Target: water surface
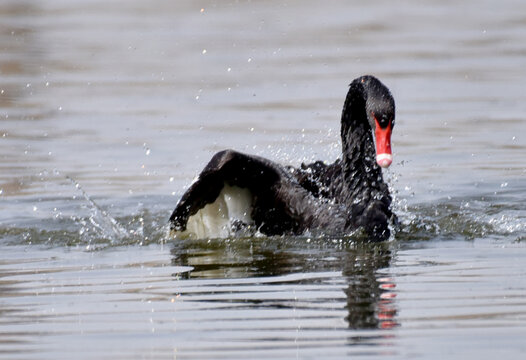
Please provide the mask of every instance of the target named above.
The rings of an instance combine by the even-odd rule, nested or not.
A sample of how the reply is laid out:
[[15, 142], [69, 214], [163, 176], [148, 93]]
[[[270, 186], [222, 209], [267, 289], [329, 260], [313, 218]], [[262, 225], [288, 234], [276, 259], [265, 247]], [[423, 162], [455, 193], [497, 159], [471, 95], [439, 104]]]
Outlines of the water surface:
[[[520, 1], [388, 2], [303, 1], [297, 4], [279, 1], [199, 2], [86, 1], [81, 4], [55, 0], [37, 2], [12, 0], [0, 3], [0, 249], [0, 358], [16, 359], [303, 358], [494, 358], [519, 359], [525, 357], [526, 313], [526, 162], [526, 87], [526, 4]], [[261, 237], [177, 242], [166, 236], [166, 222], [179, 197], [216, 150], [232, 148], [295, 165], [316, 159], [332, 161], [340, 154], [339, 115], [350, 80], [368, 72], [377, 76], [393, 91], [397, 106], [397, 121], [393, 136], [394, 164], [384, 174], [389, 181], [402, 227], [391, 242], [370, 245], [357, 238]]]

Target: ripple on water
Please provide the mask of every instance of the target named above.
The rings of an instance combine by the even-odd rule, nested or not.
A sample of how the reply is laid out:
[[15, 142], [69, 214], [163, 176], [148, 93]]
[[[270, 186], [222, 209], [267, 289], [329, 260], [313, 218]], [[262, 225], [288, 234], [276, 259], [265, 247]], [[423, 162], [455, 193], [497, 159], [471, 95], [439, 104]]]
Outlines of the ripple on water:
[[11, 346], [30, 354], [29, 349], [38, 349], [39, 358], [60, 358], [87, 343], [97, 342], [97, 346], [86, 348], [79, 358], [104, 357], [111, 353], [118, 358], [132, 357], [137, 352], [144, 354], [153, 348], [156, 355], [163, 357], [175, 352], [182, 357], [213, 358], [260, 357], [274, 356], [278, 358], [303, 357], [386, 356], [403, 359], [412, 354], [442, 353], [444, 346], [453, 346], [469, 353], [479, 354], [477, 343], [489, 330], [497, 344], [520, 340], [526, 319], [524, 247], [518, 243], [502, 245], [497, 241], [484, 240], [420, 241], [366, 244], [348, 239], [312, 239], [279, 237], [273, 238], [220, 239], [170, 242], [162, 245], [107, 247], [100, 251], [87, 252], [75, 247], [8, 246], [3, 249], [6, 260], [0, 260], [2, 320], [6, 340], [0, 346], [8, 354]]
[[[168, 238], [166, 224], [173, 202], [158, 198], [136, 198], [89, 201], [85, 197], [40, 199], [39, 218], [0, 227], [5, 260], [0, 261], [0, 283], [5, 339], [0, 350], [10, 354], [10, 349], [57, 358], [93, 341], [98, 343], [82, 354], [81, 358], [104, 357], [113, 352], [118, 359], [154, 350], [155, 356], [164, 357], [175, 353], [183, 357], [208, 358], [233, 358], [247, 355], [282, 358], [301, 357], [389, 356], [395, 358], [444, 350], [440, 347], [451, 343], [472, 353], [481, 335], [489, 329], [497, 334], [504, 329], [524, 330], [526, 311], [522, 244], [508, 239], [524, 237], [524, 204], [517, 193], [507, 190], [506, 194], [445, 199], [431, 204], [408, 205], [398, 212], [402, 225], [393, 242], [369, 244], [355, 238], [299, 237], [253, 237], [197, 240], [175, 240]], [[114, 221], [127, 232], [126, 236], [112, 235]], [[508, 330], [497, 341], [517, 337]], [[111, 217], [112, 221], [100, 221], [100, 217]], [[115, 344], [127, 344], [125, 351]]]
[[[391, 252], [386, 244], [358, 245], [350, 241], [340, 243], [313, 241], [306, 247], [304, 241], [288, 238], [272, 239], [264, 238], [244, 241], [222, 239], [171, 244], [171, 253], [158, 246], [110, 248], [99, 252], [71, 250], [64, 254], [64, 248], [39, 248], [39, 258], [28, 257], [26, 247], [9, 246], [9, 260], [0, 262], [0, 271], [8, 292], [1, 295], [3, 307], [11, 312], [2, 322], [9, 325], [11, 339], [23, 339], [27, 341], [26, 349], [39, 338], [40, 355], [67, 353], [84, 341], [99, 339], [97, 347], [89, 348], [81, 357], [88, 358], [114, 351], [116, 343], [157, 344], [156, 349], [162, 354], [176, 350], [182, 356], [193, 356], [201, 358], [230, 358], [249, 353], [259, 356], [274, 354], [281, 358], [310, 354], [342, 356], [350, 352], [377, 354], [376, 346], [383, 346], [389, 342], [389, 336], [381, 331], [396, 326], [396, 307], [393, 302], [394, 283], [384, 268], [390, 264]], [[126, 349], [120, 349], [118, 357], [129, 356]], [[323, 254], [323, 261], [316, 261], [317, 254]], [[52, 324], [62, 324], [55, 329]], [[166, 347], [167, 337], [171, 346]], [[351, 335], [349, 328], [356, 329]]]

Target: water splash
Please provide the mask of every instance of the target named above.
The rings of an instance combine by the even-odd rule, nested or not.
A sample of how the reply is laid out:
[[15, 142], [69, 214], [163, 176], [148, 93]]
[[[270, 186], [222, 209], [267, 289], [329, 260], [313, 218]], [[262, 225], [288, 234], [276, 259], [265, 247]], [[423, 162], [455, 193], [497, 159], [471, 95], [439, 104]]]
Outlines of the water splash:
[[469, 240], [488, 237], [496, 239], [514, 238], [517, 240], [526, 239], [526, 209], [520, 204], [503, 203], [501, 199], [482, 197], [475, 198], [448, 198], [433, 204], [427, 204], [408, 205], [405, 201], [400, 201], [394, 206], [398, 207], [397, 211], [401, 224], [401, 229], [397, 236], [398, 240], [421, 240], [441, 238], [446, 239], [460, 238]]
[[[69, 176], [65, 178], [70, 181], [83, 196], [85, 200], [89, 203], [91, 214], [88, 219], [92, 226], [104, 237], [110, 239], [110, 241], [118, 240], [122, 240], [129, 235], [128, 231], [122, 226], [111, 216], [96, 203], [86, 192], [78, 182]], [[85, 226], [81, 231], [81, 236], [84, 229]]]
[[92, 214], [84, 216], [70, 216], [50, 217], [29, 225], [24, 224], [5, 226], [0, 226], [0, 243], [8, 245], [32, 245], [81, 247], [88, 251], [96, 251], [108, 248], [132, 245], [147, 246], [153, 244], [163, 244], [167, 242], [167, 236], [169, 229], [165, 212], [152, 213], [145, 208], [133, 214], [120, 217], [112, 218], [120, 229], [120, 237], [116, 234], [114, 229], [108, 230], [109, 224], [101, 225], [100, 220], [95, 220]]
[[[106, 205], [110, 199], [99, 200], [100, 205], [86, 192], [78, 181], [57, 171], [39, 173], [38, 181], [43, 181], [58, 194], [67, 193], [63, 196], [31, 197], [16, 199], [2, 198], [6, 202], [12, 201], [11, 211], [0, 226], [0, 242], [11, 244], [38, 244], [54, 246], [82, 246], [89, 250], [118, 246], [159, 244], [174, 240], [169, 236], [168, 217], [174, 203], [173, 198], [159, 195], [137, 196], [111, 200], [111, 206]], [[417, 203], [408, 190], [397, 192], [392, 189], [397, 187], [398, 177], [396, 173], [389, 176], [393, 198], [393, 206], [400, 223], [393, 240], [399, 242], [425, 240], [467, 240], [487, 238], [499, 241], [526, 241], [526, 188], [521, 184], [509, 181], [505, 187], [502, 182], [488, 184], [482, 189], [478, 187], [472, 189], [476, 194], [457, 196], [452, 195]], [[323, 233], [308, 234], [312, 240], [328, 241]], [[349, 238], [354, 241], [361, 241], [360, 234], [350, 234]], [[113, 205], [116, 210], [112, 215], [109, 210]], [[245, 237], [236, 233], [231, 238]]]

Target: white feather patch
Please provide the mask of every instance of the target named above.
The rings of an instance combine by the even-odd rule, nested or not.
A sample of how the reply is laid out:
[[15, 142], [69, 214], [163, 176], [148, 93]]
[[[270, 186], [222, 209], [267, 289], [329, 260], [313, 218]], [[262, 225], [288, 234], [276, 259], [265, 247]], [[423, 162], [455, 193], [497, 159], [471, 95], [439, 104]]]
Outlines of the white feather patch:
[[240, 222], [250, 227], [254, 225], [251, 215], [252, 209], [252, 194], [248, 189], [235, 186], [228, 186], [226, 183], [215, 202], [206, 205], [195, 214], [188, 219], [186, 230], [182, 232], [175, 232], [176, 237], [183, 238], [189, 237], [198, 239], [211, 238], [225, 238], [236, 234], [235, 224]]

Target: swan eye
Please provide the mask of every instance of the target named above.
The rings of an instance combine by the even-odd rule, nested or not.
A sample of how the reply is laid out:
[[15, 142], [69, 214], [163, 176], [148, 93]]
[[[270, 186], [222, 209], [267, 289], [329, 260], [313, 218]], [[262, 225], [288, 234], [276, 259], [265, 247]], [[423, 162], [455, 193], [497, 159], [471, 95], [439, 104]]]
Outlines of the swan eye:
[[394, 124], [394, 119], [388, 115], [386, 114], [381, 114], [380, 116], [376, 116], [374, 111], [372, 112], [371, 113], [372, 117], [375, 121], [381, 128], [385, 128], [389, 126], [390, 123], [392, 127]]

